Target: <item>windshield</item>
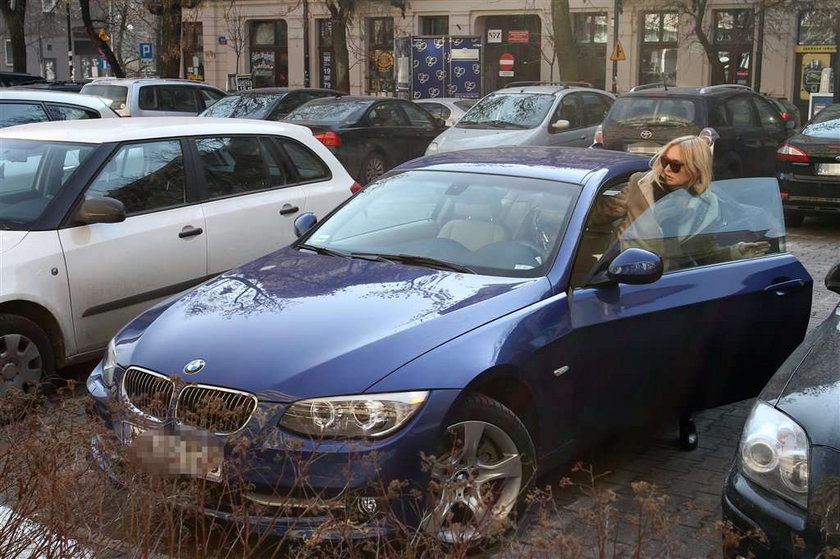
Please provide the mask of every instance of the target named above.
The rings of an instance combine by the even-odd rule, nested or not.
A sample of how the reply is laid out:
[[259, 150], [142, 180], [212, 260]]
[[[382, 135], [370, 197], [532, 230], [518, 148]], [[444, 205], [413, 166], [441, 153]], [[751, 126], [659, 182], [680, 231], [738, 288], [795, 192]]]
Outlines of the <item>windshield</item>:
[[580, 187], [566, 183], [521, 177], [438, 171], [408, 171], [379, 180], [361, 191], [325, 222], [306, 240], [305, 245], [359, 258], [378, 256], [410, 264], [435, 266], [433, 262], [448, 264], [436, 267], [451, 269], [467, 268], [478, 273], [501, 276], [531, 277], [544, 274], [561, 240]]
[[235, 118], [262, 119], [266, 119], [269, 113], [276, 103], [286, 95], [280, 94], [278, 95], [233, 95], [223, 98], [202, 113], [200, 116], [207, 117]]
[[25, 230], [41, 216], [65, 183], [96, 147], [90, 144], [48, 143], [39, 141], [3, 139], [0, 143], [0, 228], [6, 229]]
[[294, 110], [284, 120], [297, 121], [330, 122], [341, 122], [354, 120], [370, 105], [370, 101], [338, 101], [332, 99], [323, 101], [312, 101]]
[[628, 126], [654, 126], [684, 128], [695, 127], [696, 107], [694, 101], [689, 99], [673, 98], [651, 98], [634, 96], [630, 97], [620, 98], [615, 102], [607, 117], [606, 121], [612, 124]]
[[468, 111], [455, 127], [462, 128], [492, 128], [525, 129], [535, 128], [541, 124], [554, 103], [556, 97], [550, 94], [507, 93], [488, 95], [472, 107]]
[[802, 134], [817, 137], [833, 139], [840, 139], [840, 105], [836, 105], [827, 108], [818, 113], [810, 123], [803, 129]]
[[121, 110], [126, 108], [127, 87], [115, 85], [106, 85], [88, 84], [83, 87], [81, 91], [82, 94], [98, 96], [112, 100], [111, 108], [115, 110]]

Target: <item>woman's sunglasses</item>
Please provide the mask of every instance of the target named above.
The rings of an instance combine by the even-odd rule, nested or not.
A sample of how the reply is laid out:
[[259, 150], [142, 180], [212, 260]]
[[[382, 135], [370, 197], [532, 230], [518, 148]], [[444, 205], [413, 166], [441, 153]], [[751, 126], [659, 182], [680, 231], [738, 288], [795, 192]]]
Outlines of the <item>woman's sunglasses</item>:
[[683, 163], [678, 161], [668, 159], [664, 156], [660, 156], [660, 163], [662, 166], [663, 170], [670, 166], [671, 170], [675, 173], [679, 173], [682, 169]]

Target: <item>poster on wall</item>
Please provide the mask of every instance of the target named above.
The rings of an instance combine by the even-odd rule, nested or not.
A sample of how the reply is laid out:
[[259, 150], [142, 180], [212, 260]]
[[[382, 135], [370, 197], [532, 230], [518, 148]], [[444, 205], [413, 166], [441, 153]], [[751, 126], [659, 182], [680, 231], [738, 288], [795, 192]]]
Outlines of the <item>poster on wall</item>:
[[811, 94], [818, 92], [823, 69], [831, 66], [831, 53], [806, 53], [802, 55], [799, 99], [806, 102], [810, 99]]
[[414, 38], [412, 42], [413, 56], [413, 99], [445, 97], [446, 85], [446, 39], [441, 37], [433, 38]]
[[413, 99], [446, 97], [479, 98], [481, 94], [481, 39], [477, 37], [414, 37], [411, 44], [411, 95]]
[[451, 97], [472, 98], [481, 98], [481, 41], [479, 37], [450, 38], [450, 78], [447, 88], [447, 96]]

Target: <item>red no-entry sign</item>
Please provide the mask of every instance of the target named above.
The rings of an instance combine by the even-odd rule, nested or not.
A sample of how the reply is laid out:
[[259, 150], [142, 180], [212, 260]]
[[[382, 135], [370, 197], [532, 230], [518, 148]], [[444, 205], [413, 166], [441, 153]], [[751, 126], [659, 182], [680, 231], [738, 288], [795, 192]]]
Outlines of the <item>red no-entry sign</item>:
[[505, 53], [500, 56], [499, 62], [499, 66], [500, 70], [504, 71], [508, 71], [513, 69], [514, 63], [514, 59], [513, 54]]

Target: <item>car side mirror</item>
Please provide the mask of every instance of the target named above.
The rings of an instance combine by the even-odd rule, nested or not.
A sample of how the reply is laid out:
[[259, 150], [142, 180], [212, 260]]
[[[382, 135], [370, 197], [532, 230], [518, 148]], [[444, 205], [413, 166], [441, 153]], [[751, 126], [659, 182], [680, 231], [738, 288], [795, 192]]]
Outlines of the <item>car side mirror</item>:
[[76, 214], [76, 221], [84, 224], [107, 223], [117, 223], [126, 220], [126, 213], [125, 208], [122, 202], [116, 199], [108, 197], [93, 197], [85, 200]]
[[571, 124], [569, 120], [559, 119], [551, 124], [551, 129], [556, 131], [568, 129]]
[[293, 222], [295, 236], [300, 237], [317, 224], [317, 217], [311, 212], [300, 214]]
[[794, 119], [792, 118], [788, 118], [784, 120], [786, 130], [793, 130], [796, 128], [796, 124]]
[[609, 280], [619, 283], [635, 285], [653, 283], [661, 277], [663, 272], [663, 263], [661, 258], [654, 253], [638, 248], [629, 248], [620, 253], [609, 265], [606, 276]]
[[446, 123], [444, 119], [440, 118], [435, 118], [435, 123], [438, 128], [446, 127]]
[[825, 278], [825, 285], [827, 289], [840, 295], [840, 263], [834, 265], [828, 273]]

